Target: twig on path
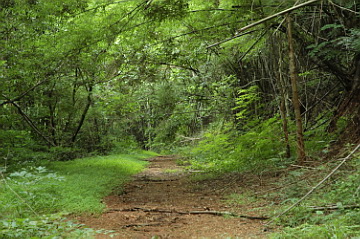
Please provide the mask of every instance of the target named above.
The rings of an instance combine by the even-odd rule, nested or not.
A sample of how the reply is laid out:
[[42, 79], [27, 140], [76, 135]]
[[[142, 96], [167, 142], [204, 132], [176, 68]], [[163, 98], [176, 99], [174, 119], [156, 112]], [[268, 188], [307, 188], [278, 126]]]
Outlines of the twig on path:
[[142, 178], [137, 179], [137, 181], [150, 182], [159, 183], [164, 182], [168, 182], [179, 181], [179, 179], [178, 178], [172, 179], [155, 179], [149, 178], [145, 176], [140, 177]]
[[149, 212], [168, 213], [172, 213], [186, 215], [204, 214], [218, 216], [230, 216], [255, 220], [265, 220], [269, 219], [268, 217], [258, 216], [239, 215], [235, 213], [230, 212], [214, 211], [179, 211], [175, 210], [157, 209], [159, 208], [151, 209], [147, 208], [133, 207], [135, 208], [121, 209], [112, 208], [114, 209], [108, 209], [107, 212], [122, 211], [138, 211]]
[[291, 167], [302, 168], [314, 170], [319, 170], [319, 168], [317, 168], [306, 166], [304, 166], [292, 164], [290, 165]]
[[358, 144], [354, 149], [354, 150], [349, 153], [329, 174], [325, 177], [315, 186], [310, 190], [300, 199], [289, 207], [287, 209], [276, 216], [271, 220], [265, 224], [266, 226], [272, 223], [276, 219], [282, 216], [287, 213], [295, 207], [301, 202], [304, 200], [316, 190], [321, 185], [335, 173], [351, 156], [360, 148], [360, 144]]
[[175, 160], [180, 156], [176, 155], [157, 155], [159, 156], [155, 156], [150, 158], [144, 159], [144, 161], [154, 162], [158, 162], [172, 160], [170, 161]]
[[[122, 225], [121, 228], [137, 227], [152, 226], [159, 226], [163, 224], [163, 223], [154, 222], [152, 223], [138, 223], [130, 224]], [[115, 230], [117, 230], [116, 228]]]

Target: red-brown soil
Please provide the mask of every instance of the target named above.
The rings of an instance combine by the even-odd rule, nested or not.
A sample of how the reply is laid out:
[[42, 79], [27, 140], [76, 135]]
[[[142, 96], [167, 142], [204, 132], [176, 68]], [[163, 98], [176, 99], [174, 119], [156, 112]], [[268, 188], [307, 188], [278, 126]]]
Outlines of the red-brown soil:
[[176, 165], [175, 157], [157, 157], [149, 159], [150, 163], [147, 169], [134, 177], [134, 180], [127, 184], [120, 195], [111, 195], [104, 199], [107, 209], [103, 214], [97, 217], [84, 216], [77, 219], [82, 223], [94, 229], [103, 229], [115, 231], [109, 235], [101, 234], [96, 238], [131, 238], [136, 239], [149, 238], [172, 238], [176, 239], [203, 238], [266, 238], [266, 233], [262, 232], [264, 220], [207, 214], [202, 213], [225, 212], [232, 212], [238, 215], [259, 216], [257, 211], [252, 211], [253, 204], [230, 207], [224, 197], [232, 192], [232, 188], [227, 186], [230, 182], [223, 182], [223, 185], [197, 182], [190, 179], [191, 173], [185, 171], [183, 167]]

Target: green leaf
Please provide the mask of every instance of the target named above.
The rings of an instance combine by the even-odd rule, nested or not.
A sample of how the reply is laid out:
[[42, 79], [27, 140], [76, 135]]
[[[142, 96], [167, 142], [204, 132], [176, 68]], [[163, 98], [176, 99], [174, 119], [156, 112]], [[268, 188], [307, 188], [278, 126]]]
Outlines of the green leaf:
[[320, 30], [323, 31], [329, 29], [343, 28], [344, 26], [340, 24], [326, 24], [328, 25], [324, 25], [323, 28], [322, 26]]

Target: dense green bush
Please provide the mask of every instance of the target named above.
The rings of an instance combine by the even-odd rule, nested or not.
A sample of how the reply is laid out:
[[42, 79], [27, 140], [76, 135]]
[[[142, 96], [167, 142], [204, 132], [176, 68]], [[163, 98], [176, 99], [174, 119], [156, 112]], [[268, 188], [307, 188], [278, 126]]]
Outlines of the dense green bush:
[[112, 139], [112, 147], [110, 152], [114, 154], [118, 154], [120, 153], [124, 154], [131, 153], [138, 151], [140, 147], [139, 144], [133, 136], [129, 135], [126, 135], [122, 136], [118, 137], [120, 138]]
[[36, 143], [31, 136], [30, 132], [22, 130], [0, 130], [0, 158], [1, 166], [12, 166], [24, 163], [28, 163], [40, 160], [49, 159], [51, 156], [49, 152], [47, 152], [47, 148], [43, 146]]
[[281, 129], [281, 121], [276, 117], [270, 119], [261, 121], [246, 132], [240, 133], [230, 124], [224, 126], [222, 130], [210, 130], [204, 134], [203, 138], [196, 147], [192, 149], [188, 156], [192, 158], [192, 165], [195, 167], [212, 171], [226, 172], [237, 171], [246, 171], [250, 170], [255, 173], [259, 173], [284, 165], [292, 159], [284, 159], [285, 144], [283, 140]]

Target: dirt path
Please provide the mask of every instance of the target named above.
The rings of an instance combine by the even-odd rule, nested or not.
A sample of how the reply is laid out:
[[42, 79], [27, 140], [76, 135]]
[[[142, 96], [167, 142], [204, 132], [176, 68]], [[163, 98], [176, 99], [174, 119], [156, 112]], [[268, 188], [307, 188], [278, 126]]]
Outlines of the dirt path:
[[[210, 213], [215, 211], [226, 212], [231, 211], [241, 215], [241, 211], [234, 212], [232, 208], [225, 204], [224, 198], [224, 193], [211, 187], [198, 184], [188, 179], [190, 175], [181, 167], [176, 165], [174, 157], [166, 156], [147, 159], [151, 162], [146, 170], [136, 176], [134, 180], [125, 186], [124, 192], [120, 195], [111, 195], [104, 199], [107, 206], [107, 211], [99, 217], [85, 217], [79, 218], [79, 221], [92, 228], [99, 229], [113, 230], [116, 233], [111, 237], [108, 235], [100, 235], [96, 238], [132, 238], [137, 239], [148, 238], [172, 238], [176, 239], [203, 238], [264, 238], [267, 236], [261, 231], [263, 220], [258, 220], [215, 215]], [[209, 214], [202, 214], [208, 212]]]

